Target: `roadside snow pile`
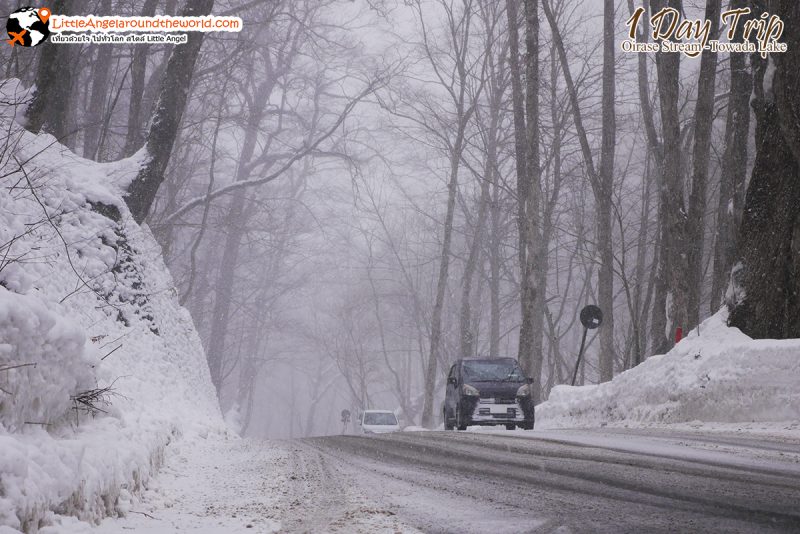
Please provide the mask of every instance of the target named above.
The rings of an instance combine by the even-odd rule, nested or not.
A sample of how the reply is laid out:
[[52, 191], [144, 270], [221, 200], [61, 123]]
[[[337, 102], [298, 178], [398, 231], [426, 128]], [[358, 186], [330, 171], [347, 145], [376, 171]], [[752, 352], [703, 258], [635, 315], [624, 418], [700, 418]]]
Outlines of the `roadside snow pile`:
[[18, 295], [0, 287], [0, 371], [0, 381], [4, 395], [0, 399], [0, 424], [11, 432], [19, 432], [30, 422], [57, 420], [64, 416], [65, 408], [69, 407], [72, 393], [93, 389], [94, 367], [99, 363], [94, 351], [85, 350], [86, 336], [82, 329], [71, 321], [48, 310], [46, 303], [35, 295]]
[[594, 386], [573, 387], [559, 386], [553, 389], [547, 402], [536, 407], [537, 428], [593, 427], [605, 424], [645, 425], [656, 423], [672, 424], [697, 421], [725, 423], [744, 422], [777, 422], [800, 421], [800, 340], [753, 340], [737, 329], [726, 327], [727, 313], [720, 312], [706, 321], [686, 338], [667, 354], [651, 357], [639, 366], [616, 377], [610, 382]]
[[[132, 220], [120, 192], [139, 167], [137, 157], [104, 165], [79, 158], [48, 135], [33, 135], [16, 125], [11, 114], [21, 112], [14, 105], [0, 107], [0, 410], [0, 533], [12, 529], [35, 532], [60, 513], [95, 523], [105, 516], [124, 514], [163, 460], [164, 447], [176, 437], [226, 433], [205, 362], [203, 350], [188, 312], [179, 306], [173, 283], [154, 238]], [[0, 98], [5, 103], [22, 100], [24, 93], [16, 81], [0, 84]]]

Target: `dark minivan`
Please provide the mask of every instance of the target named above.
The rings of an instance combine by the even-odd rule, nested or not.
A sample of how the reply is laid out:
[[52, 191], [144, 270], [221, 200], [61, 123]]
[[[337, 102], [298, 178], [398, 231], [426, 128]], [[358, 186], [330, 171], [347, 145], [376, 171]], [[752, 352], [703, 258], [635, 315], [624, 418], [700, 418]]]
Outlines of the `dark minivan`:
[[455, 427], [462, 431], [472, 425], [505, 425], [510, 431], [517, 427], [527, 430], [533, 429], [535, 416], [530, 384], [531, 380], [524, 375], [516, 360], [512, 358], [496, 358], [494, 359], [462, 359], [455, 362], [448, 373], [446, 394], [442, 412], [445, 430], [451, 430]]

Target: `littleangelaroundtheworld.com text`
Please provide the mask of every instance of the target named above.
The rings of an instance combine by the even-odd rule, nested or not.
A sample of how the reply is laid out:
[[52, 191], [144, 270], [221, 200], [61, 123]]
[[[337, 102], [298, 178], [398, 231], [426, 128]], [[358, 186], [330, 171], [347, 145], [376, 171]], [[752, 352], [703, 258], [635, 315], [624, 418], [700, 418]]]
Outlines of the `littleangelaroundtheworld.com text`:
[[203, 32], [216, 32], [220, 31], [239, 32], [242, 28], [242, 20], [238, 17], [214, 16], [213, 15], [192, 17], [170, 16], [135, 17], [82, 15], [83, 16], [68, 16], [52, 14], [49, 27], [51, 32], [84, 32], [88, 31], [113, 32], [147, 31], [168, 32], [184, 32], [188, 31]]

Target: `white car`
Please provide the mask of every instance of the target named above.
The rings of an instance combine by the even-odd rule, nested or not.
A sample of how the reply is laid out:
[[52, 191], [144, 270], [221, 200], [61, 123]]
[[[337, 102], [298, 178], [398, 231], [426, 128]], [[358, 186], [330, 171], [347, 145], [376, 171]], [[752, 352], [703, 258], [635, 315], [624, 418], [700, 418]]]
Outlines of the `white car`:
[[399, 423], [394, 412], [387, 410], [364, 410], [359, 419], [362, 434], [379, 434], [400, 431]]

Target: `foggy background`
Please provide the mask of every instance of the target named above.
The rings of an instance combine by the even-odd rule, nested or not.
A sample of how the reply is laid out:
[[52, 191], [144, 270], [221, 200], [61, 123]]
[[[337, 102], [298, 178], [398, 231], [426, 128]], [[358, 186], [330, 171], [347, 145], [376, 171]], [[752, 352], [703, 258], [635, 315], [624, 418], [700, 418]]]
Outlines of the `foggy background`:
[[[491, 0], [427, 1], [241, 0], [215, 3], [213, 13], [239, 15], [245, 24], [242, 33], [208, 33], [195, 71], [187, 105], [166, 175], [147, 223], [160, 244], [184, 305], [190, 310], [204, 343], [224, 414], [250, 437], [286, 438], [342, 432], [339, 411], [372, 408], [397, 410], [403, 425], [419, 425], [452, 170], [458, 170], [433, 412], [438, 423], [444, 378], [452, 361], [462, 357], [518, 357], [520, 313], [516, 174], [506, 3]], [[596, 205], [576, 131], [563, 75], [546, 18], [540, 12], [540, 190], [538, 224], [546, 236], [539, 256], [546, 259], [541, 316], [542, 398], [571, 377], [582, 331], [576, 315], [584, 305], [597, 302], [599, 257]], [[653, 326], [653, 316], [664, 309], [665, 294], [658, 295], [659, 180], [644, 130], [639, 89], [638, 56], [617, 51], [615, 63], [616, 152], [612, 192], [613, 308], [613, 367], [615, 374], [660, 351], [672, 333]], [[157, 45], [69, 45], [72, 90], [67, 103], [71, 127], [62, 142], [88, 158], [104, 162], [134, 156], [142, 144], [171, 46]], [[591, 149], [600, 151], [603, 50], [603, 1], [550, 0], [565, 44]], [[714, 271], [717, 228], [729, 200], [720, 198], [720, 178], [725, 142], [729, 62], [719, 55], [702, 255], [701, 320], [719, 309], [720, 299], [712, 289], [728, 276]], [[699, 60], [681, 60], [680, 101], [684, 174], [689, 179]], [[79, 0], [67, 6], [74, 13], [177, 13], [180, 1]], [[3, 75], [33, 83], [35, 54], [2, 46]], [[599, 339], [591, 332], [578, 383], [598, 383]], [[616, 42], [624, 40], [633, 2], [616, 2]], [[647, 55], [651, 104], [658, 114], [654, 56]], [[705, 2], [684, 2], [688, 17], [701, 17]], [[3, 0], [2, 13], [13, 11], [17, 4]], [[228, 191], [220, 188], [243, 181], [251, 184]]]

